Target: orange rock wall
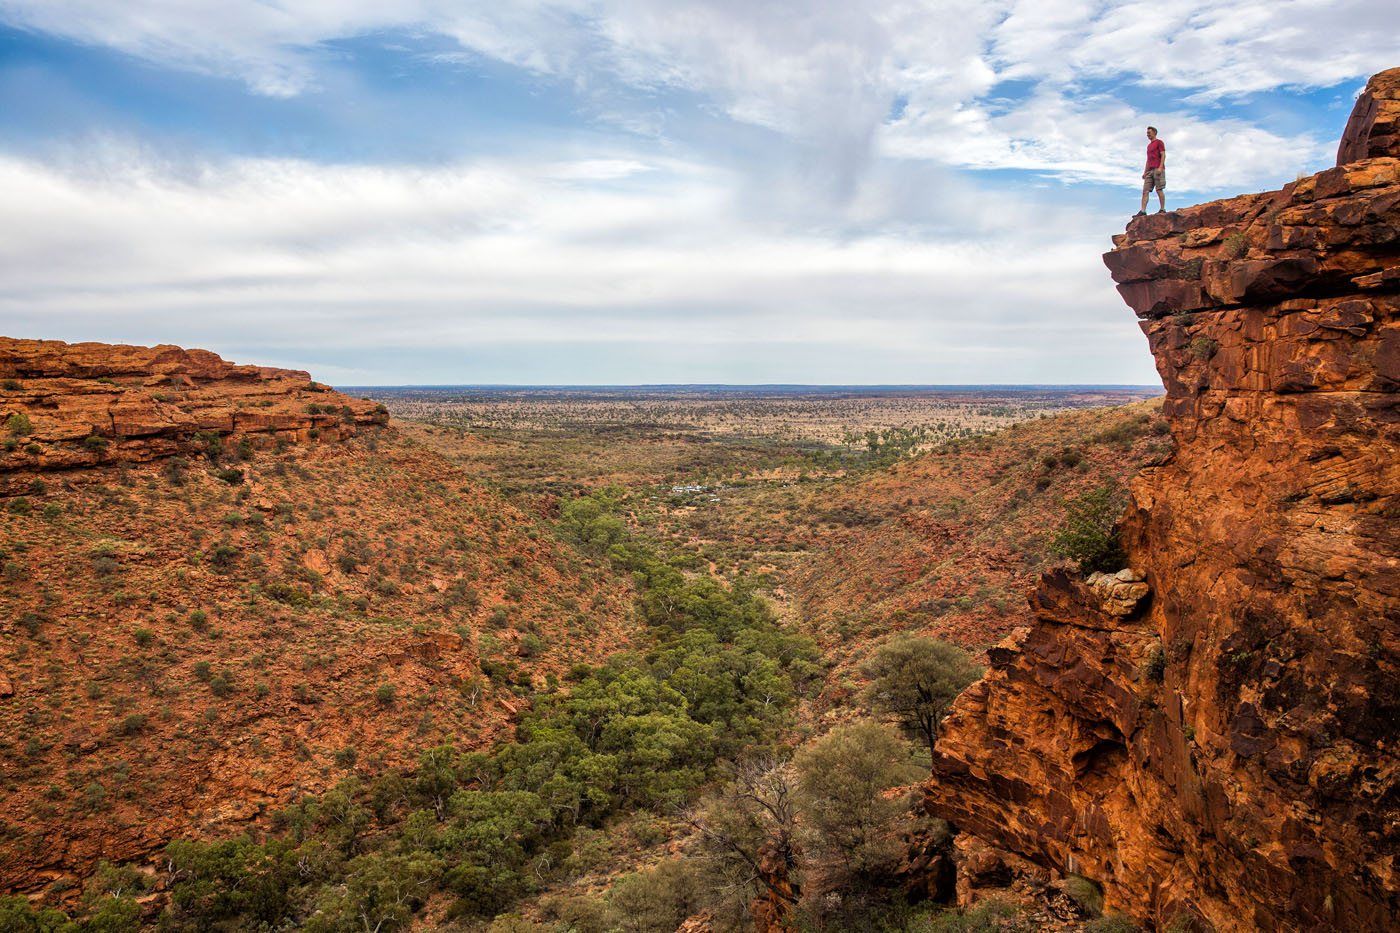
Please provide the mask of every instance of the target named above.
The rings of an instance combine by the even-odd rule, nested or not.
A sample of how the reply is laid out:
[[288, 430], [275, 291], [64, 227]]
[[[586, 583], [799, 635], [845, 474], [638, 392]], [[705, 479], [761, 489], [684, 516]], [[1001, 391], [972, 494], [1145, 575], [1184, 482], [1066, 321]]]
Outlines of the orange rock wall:
[[984, 840], [1059, 871], [1081, 873], [1104, 885], [1107, 904], [1161, 926], [1187, 913], [1214, 930], [1386, 930], [1400, 927], [1400, 466], [1400, 143], [1395, 133], [1399, 68], [1373, 79], [1347, 129], [1341, 165], [1282, 188], [1134, 220], [1104, 260], [1146, 335], [1168, 394], [1164, 407], [1178, 448], [1172, 460], [1139, 476], [1121, 526], [1130, 567], [1145, 578], [1151, 594], [1125, 617], [1083, 581], [1063, 573], [1048, 576], [1032, 596], [1036, 624], [992, 650], [988, 677], [961, 696], [946, 724], [926, 791], [929, 810]]
[[314, 439], [335, 440], [354, 434], [360, 426], [387, 423], [387, 412], [371, 401], [350, 398], [312, 381], [306, 372], [230, 364], [211, 352], [167, 346], [147, 347], [0, 338], [0, 494], [20, 492], [40, 472], [126, 462], [143, 462], [200, 448], [199, 432], [209, 432], [236, 441], [246, 437], [260, 445], [278, 442], [308, 443]]

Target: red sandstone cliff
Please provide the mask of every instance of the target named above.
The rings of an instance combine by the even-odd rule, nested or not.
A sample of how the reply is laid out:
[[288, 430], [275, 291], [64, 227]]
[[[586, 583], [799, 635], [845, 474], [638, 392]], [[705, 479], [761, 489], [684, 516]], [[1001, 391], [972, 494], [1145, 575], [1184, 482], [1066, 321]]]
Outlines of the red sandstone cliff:
[[141, 462], [195, 450], [203, 442], [195, 436], [204, 431], [237, 441], [246, 437], [260, 446], [278, 441], [304, 443], [314, 439], [335, 440], [355, 434], [358, 425], [386, 423], [388, 414], [376, 403], [350, 398], [312, 381], [306, 372], [228, 363], [213, 353], [170, 346], [145, 347], [0, 338], [0, 494], [19, 492], [39, 472], [123, 462]]
[[991, 672], [959, 699], [939, 742], [926, 805], [962, 830], [1055, 870], [1083, 874], [1102, 884], [1109, 905], [1159, 925], [1188, 914], [1217, 930], [1385, 930], [1400, 926], [1400, 756], [1400, 208], [1400, 68], [1374, 77], [1345, 131], [1339, 166], [1272, 191], [1134, 220], [1104, 258], [1125, 300], [1137, 313], [1167, 390], [1165, 408], [1178, 447], [1172, 460], [1139, 476], [1121, 525], [1129, 566], [1150, 590], [1131, 610], [1105, 601], [1107, 587], [1055, 573], [1032, 595], [1036, 624], [991, 651]]

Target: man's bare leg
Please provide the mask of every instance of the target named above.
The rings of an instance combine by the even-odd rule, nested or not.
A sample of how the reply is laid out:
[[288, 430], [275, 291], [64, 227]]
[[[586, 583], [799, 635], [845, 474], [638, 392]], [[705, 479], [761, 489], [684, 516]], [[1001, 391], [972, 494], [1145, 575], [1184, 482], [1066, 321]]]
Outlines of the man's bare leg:
[[[1156, 191], [1159, 202], [1159, 206], [1162, 211], [1165, 211], [1165, 196], [1163, 188]], [[1143, 201], [1143, 209], [1145, 210], [1147, 199], [1145, 195]]]

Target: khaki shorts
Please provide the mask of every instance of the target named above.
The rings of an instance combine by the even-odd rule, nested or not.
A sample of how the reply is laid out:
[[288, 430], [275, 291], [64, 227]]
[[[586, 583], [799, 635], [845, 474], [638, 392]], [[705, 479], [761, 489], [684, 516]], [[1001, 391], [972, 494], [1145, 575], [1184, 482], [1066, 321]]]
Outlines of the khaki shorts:
[[1165, 181], [1166, 177], [1164, 168], [1145, 170], [1143, 177], [1143, 186], [1142, 193], [1145, 195], [1149, 194], [1154, 188], [1161, 193], [1165, 190]]

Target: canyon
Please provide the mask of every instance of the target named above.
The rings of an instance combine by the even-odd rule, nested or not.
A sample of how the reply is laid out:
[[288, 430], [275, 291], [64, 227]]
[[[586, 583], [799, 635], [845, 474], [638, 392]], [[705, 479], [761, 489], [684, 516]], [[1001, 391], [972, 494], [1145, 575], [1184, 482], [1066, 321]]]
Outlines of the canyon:
[[1163, 408], [1177, 446], [1170, 459], [1139, 474], [1119, 530], [1127, 558], [1122, 588], [1062, 571], [1047, 574], [1031, 596], [1035, 620], [989, 652], [990, 672], [957, 700], [939, 740], [924, 805], [964, 833], [964, 851], [1002, 850], [1054, 873], [1083, 875], [1102, 887], [1107, 905], [1157, 927], [1244, 930], [1386, 930], [1400, 925], [1400, 760], [1396, 749], [1400, 694], [1400, 216], [1400, 68], [1372, 77], [1343, 134], [1337, 166], [1270, 191], [1134, 219], [1103, 259], [1146, 336], [1167, 392]]

